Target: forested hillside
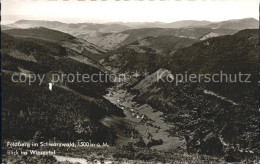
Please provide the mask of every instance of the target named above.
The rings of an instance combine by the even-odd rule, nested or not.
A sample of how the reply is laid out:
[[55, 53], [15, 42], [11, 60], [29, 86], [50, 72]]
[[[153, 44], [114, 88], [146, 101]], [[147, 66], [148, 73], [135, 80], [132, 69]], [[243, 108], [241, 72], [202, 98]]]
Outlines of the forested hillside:
[[[165, 72], [162, 80], [158, 82], [156, 80], [158, 74], [156, 72], [138, 83], [138, 84], [131, 89], [137, 94], [136, 100], [143, 103], [147, 102], [159, 110], [164, 112], [166, 120], [175, 124], [177, 127], [172, 129], [172, 134], [177, 135], [182, 134], [187, 137], [190, 151], [197, 153], [202, 153], [220, 156], [226, 154], [227, 160], [239, 161], [242, 157], [251, 154], [248, 152], [243, 154], [242, 152], [249, 148], [257, 153], [258, 137], [259, 132], [258, 127], [258, 112], [257, 108], [258, 104], [257, 78], [258, 46], [258, 30], [244, 30], [232, 36], [227, 36], [219, 37], [196, 43], [186, 48], [180, 49], [171, 56], [168, 56], [165, 60], [166, 65], [164, 70], [158, 70], [159, 74]], [[185, 74], [189, 74], [193, 73], [197, 74], [210, 73], [210, 74], [219, 73], [221, 70], [228, 74], [235, 74], [239, 72], [250, 74], [251, 83], [245, 83], [239, 82], [235, 83], [229, 82], [224, 82], [220, 83], [214, 82], [204, 83], [180, 82], [176, 86], [176, 81], [170, 82], [166, 82], [166, 76], [170, 74], [174, 75], [180, 73]]]
[[111, 82], [103, 83], [92, 83], [94, 82], [85, 83], [71, 82], [66, 85], [59, 83], [54, 85], [53, 91], [48, 90], [48, 84], [51, 80], [46, 77], [40, 86], [38, 80], [31, 85], [22, 82], [16, 83], [11, 81], [11, 75], [14, 73], [23, 73], [27, 74], [32, 73], [37, 74], [42, 76], [51, 72], [76, 73], [75, 72], [92, 74], [101, 72], [98, 69], [76, 61], [67, 57], [71, 52], [59, 44], [40, 39], [30, 38], [14, 38], [2, 32], [2, 83], [5, 87], [3, 89], [3, 106], [2, 110], [3, 118], [3, 139], [12, 139], [29, 140], [34, 139], [47, 140], [55, 138], [62, 141], [85, 139], [91, 139], [98, 142], [106, 141], [112, 144], [116, 138], [115, 132], [111, 129], [105, 126], [99, 122], [103, 117], [112, 115], [121, 117], [124, 116], [122, 110], [113, 105], [101, 96], [106, 93], [105, 88], [111, 85]]

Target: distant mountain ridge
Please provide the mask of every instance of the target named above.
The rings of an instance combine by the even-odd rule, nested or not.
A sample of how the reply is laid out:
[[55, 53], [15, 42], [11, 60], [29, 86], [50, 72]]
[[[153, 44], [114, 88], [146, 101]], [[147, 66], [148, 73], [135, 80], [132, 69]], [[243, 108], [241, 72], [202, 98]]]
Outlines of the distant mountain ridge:
[[[67, 32], [70, 33], [70, 30], [74, 29], [75, 30], [96, 30], [102, 32], [116, 32], [123, 31], [127, 29], [129, 29], [130, 28], [124, 25], [114, 24], [105, 25], [107, 24], [86, 23], [65, 23], [57, 21], [53, 21], [35, 20], [20, 20], [13, 23], [8, 26], [15, 27], [27, 28], [36, 27], [44, 27], [53, 29], [68, 30]], [[67, 31], [62, 31], [65, 32]]]
[[169, 23], [157, 22], [146, 22], [142, 23], [138, 22], [130, 22], [126, 23], [120, 22], [99, 24], [97, 23], [65, 23], [57, 21], [31, 20], [19, 20], [12, 24], [8, 24], [7, 26], [3, 26], [3, 30], [14, 28], [28, 28], [43, 27], [55, 30], [70, 34], [78, 38], [84, 39], [90, 43], [94, 44], [99, 47], [106, 50], [112, 50], [121, 46], [129, 44], [137, 40], [156, 35], [157, 36], [167, 35], [187, 38], [204, 40], [208, 38], [225, 35], [232, 35], [240, 30], [247, 29], [251, 29], [258, 28], [259, 24], [257, 19], [251, 18], [247, 18], [245, 19], [230, 20], [219, 22], [202, 21], [190, 20], [186, 20]]
[[237, 19], [225, 21], [216, 23], [210, 24], [204, 27], [206, 27], [214, 29], [218, 29], [222, 28], [229, 29], [236, 29], [240, 30], [247, 29], [254, 29], [259, 27], [259, 21], [253, 18], [247, 18], [243, 19]]
[[73, 35], [74, 36], [82, 35], [82, 34], [87, 36], [88, 37], [94, 37], [99, 36], [104, 33], [114, 33], [124, 31], [130, 29], [130, 27], [122, 25], [116, 24], [112, 24], [108, 25], [104, 24], [84, 23], [65, 23], [57, 21], [53, 21], [35, 20], [20, 20], [10, 24], [6, 25], [11, 28], [25, 28], [23, 29], [30, 28], [43, 27], [51, 29], [56, 30]]
[[[114, 23], [131, 27], [136, 28], [181, 28], [196, 28], [203, 27], [208, 28], [212, 27], [213, 28], [218, 26], [219, 25], [226, 25], [220, 28], [231, 29], [239, 29], [254, 28], [258, 28], [258, 23], [259, 21], [253, 18], [245, 18], [243, 19], [235, 19], [217, 22], [213, 22], [204, 20], [200, 21], [196, 20], [185, 20], [168, 23], [160, 22], [125, 22], [127, 23], [120, 22], [106, 23], [108, 24], [112, 24]], [[232, 25], [232, 24], [237, 25], [237, 27], [233, 26]]]
[[[131, 22], [123, 23], [125, 22], [103, 23], [65, 23], [57, 21], [34, 20], [20, 20], [8, 25], [8, 26], [13, 27], [27, 28], [34, 27], [59, 28], [57, 29], [63, 30], [67, 30], [69, 31], [73, 29], [76, 30], [95, 30], [101, 32], [119, 32], [135, 28], [191, 28], [200, 28], [198, 27], [205, 28], [210, 28], [217, 29], [215, 28], [236, 29], [245, 29], [258, 28], [258, 25], [259, 21], [253, 18], [245, 18], [243, 19], [236, 19], [224, 21], [217, 22], [213, 22], [204, 20], [203, 21], [191, 20], [186, 20], [173, 22], [169, 23], [159, 22]], [[65, 32], [67, 31], [62, 31]]]
[[183, 28], [196, 27], [194, 26], [198, 27], [205, 26], [213, 23], [209, 21], [201, 21], [189, 20], [185, 20], [183, 21], [178, 21], [170, 23], [157, 22], [147, 23], [146, 23], [142, 25], [140, 25], [140, 27], [147, 28], [151, 27], [166, 28]]

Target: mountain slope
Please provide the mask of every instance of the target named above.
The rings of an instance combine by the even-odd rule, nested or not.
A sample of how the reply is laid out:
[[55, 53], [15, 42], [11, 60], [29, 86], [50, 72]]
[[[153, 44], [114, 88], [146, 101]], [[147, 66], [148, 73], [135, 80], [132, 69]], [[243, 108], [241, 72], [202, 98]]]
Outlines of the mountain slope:
[[108, 50], [112, 50], [132, 43], [133, 42], [149, 37], [159, 37], [161, 36], [168, 37], [172, 36], [185, 38], [192, 39], [202, 39], [211, 37], [210, 33], [214, 33], [216, 35], [214, 36], [219, 36], [231, 34], [238, 32], [238, 30], [228, 29], [221, 29], [199, 28], [188, 28], [184, 29], [164, 28], [142, 28], [138, 29], [132, 29], [128, 30], [118, 33], [113, 33], [105, 34], [94, 37], [88, 37], [82, 36], [84, 39], [91, 43], [98, 45], [98, 46]]
[[[101, 142], [106, 141], [113, 144], [117, 137], [115, 132], [109, 127], [107, 127], [100, 122], [101, 118], [113, 116], [120, 117], [124, 116], [123, 111], [112, 104], [101, 96], [106, 93], [105, 88], [111, 85], [111, 82], [102, 83], [100, 82], [96, 83], [92, 82], [84, 83], [77, 81], [55, 83], [51, 92], [48, 88], [48, 83], [51, 82], [51, 73], [58, 72], [68, 74], [76, 74], [76, 72], [83, 74], [98, 74], [100, 70], [88, 65], [76, 61], [68, 57], [72, 52], [58, 43], [32, 38], [13, 37], [2, 32], [2, 77], [2, 83], [5, 87], [3, 91], [3, 105], [2, 109], [3, 115], [3, 138], [8, 139], [12, 139], [29, 140], [33, 139], [38, 140], [52, 140], [55, 138], [60, 141], [68, 141], [68, 137], [74, 141], [79, 139], [88, 140], [90, 139], [96, 142]], [[13, 73], [28, 75], [33, 73], [43, 77], [43, 82], [40, 86], [38, 79], [29, 86], [28, 79], [24, 83], [11, 81]], [[108, 137], [100, 136], [102, 134]]]
[[[256, 154], [257, 152], [257, 141], [259, 131], [258, 126], [258, 101], [257, 97], [258, 93], [256, 89], [258, 81], [256, 65], [258, 65], [258, 38], [259, 40], [258, 30], [243, 30], [231, 36], [225, 36], [212, 38], [202, 42], [195, 43], [188, 47], [180, 49], [171, 56], [167, 56], [164, 63], [168, 63], [163, 68], [158, 70], [146, 78], [137, 83], [129, 88], [137, 95], [135, 99], [140, 102], [148, 103], [159, 110], [164, 112], [166, 120], [178, 126], [172, 129], [172, 135], [178, 135], [182, 134], [190, 140], [188, 147], [190, 151], [198, 153], [203, 152], [210, 155], [221, 156], [225, 154], [238, 162], [241, 158], [241, 152], [244, 151], [245, 155], [249, 156], [249, 151], [245, 152], [249, 149]], [[224, 82], [220, 83], [214, 82], [205, 83], [201, 82], [180, 82], [176, 86], [176, 80], [169, 82], [166, 81], [169, 75], [173, 76], [180, 73], [184, 75], [187, 74], [211, 74], [218, 73], [221, 71], [227, 74], [234, 74], [240, 72], [250, 74], [251, 83], [246, 83], [236, 82], [238, 83]], [[158, 81], [158, 74], [163, 79]], [[240, 143], [239, 148], [233, 143]]]
[[57, 43], [62, 45], [63, 46], [84, 56], [87, 57], [94, 62], [93, 60], [99, 59], [102, 58], [102, 53], [103, 55], [106, 51], [90, 43], [85, 41], [86, 40], [79, 39], [69, 34], [65, 33], [55, 30], [39, 27], [40, 28], [20, 29], [14, 29], [6, 30], [3, 32], [11, 36], [20, 38], [24, 38], [44, 40]]
[[[186, 71], [190, 73], [212, 73], [210, 74], [218, 73], [221, 71], [232, 74], [244, 73], [248, 73], [252, 74], [251, 79], [254, 83], [257, 78], [256, 76], [256, 70], [255, 66], [257, 61], [258, 56], [257, 52], [258, 36], [258, 30], [243, 30], [231, 36], [225, 36], [213, 38], [200, 42], [194, 44], [187, 48], [183, 48], [176, 52], [173, 56], [166, 59], [168, 62], [167, 68], [175, 73], [183, 73]], [[224, 84], [216, 84], [210, 88], [217, 92], [225, 94], [228, 97], [232, 99], [237, 101], [241, 101], [241, 97], [246, 96], [242, 94], [246, 92], [246, 88], [241, 86], [245, 86], [249, 87], [249, 85], [236, 83], [226, 88]], [[240, 88], [240, 92], [233, 88], [237, 87]], [[243, 92], [241, 92], [241, 88], [244, 88]], [[228, 93], [227, 89], [232, 89]], [[253, 87], [249, 90], [252, 91]]]
[[28, 37], [32, 38], [45, 39], [47, 40], [56, 42], [61, 41], [72, 40], [76, 38], [70, 35], [59, 31], [47, 29], [48, 28], [39, 27], [39, 28], [21, 29], [15, 29], [5, 30], [4, 33], [5, 33], [12, 36], [19, 37]]
[[186, 47], [191, 45], [194, 43], [198, 42], [198, 40], [194, 39], [183, 38], [172, 36], [160, 36], [156, 37], [149, 37], [142, 39], [136, 41], [132, 43], [125, 47], [131, 48], [129, 47], [132, 46], [133, 48], [144, 47], [148, 47], [156, 51], [156, 53], [163, 54], [165, 54], [174, 53], [177, 49]]
[[113, 68], [112, 72], [113, 71], [120, 72], [127, 72], [144, 71], [153, 72], [160, 67], [163, 63], [162, 59], [166, 56], [174, 54], [178, 49], [182, 48], [187, 47], [200, 40], [193, 39], [183, 38], [172, 36], [159, 36], [157, 37], [149, 37], [135, 41], [130, 44], [126, 45], [114, 50], [109, 51], [104, 59], [100, 60], [101, 64], [109, 68]]

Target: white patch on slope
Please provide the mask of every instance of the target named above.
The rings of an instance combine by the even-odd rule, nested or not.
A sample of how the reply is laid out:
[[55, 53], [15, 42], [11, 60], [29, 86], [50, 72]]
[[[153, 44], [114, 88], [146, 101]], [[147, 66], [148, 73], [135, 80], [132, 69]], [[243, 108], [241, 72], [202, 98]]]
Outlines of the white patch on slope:
[[212, 32], [209, 33], [201, 38], [200, 40], [205, 40], [209, 38], [214, 37], [220, 36], [220, 34]]
[[204, 89], [204, 93], [208, 95], [214, 96], [222, 100], [230, 103], [234, 105], [238, 105], [238, 104], [231, 100], [227, 99], [227, 98], [217, 94], [211, 91], [205, 90]]

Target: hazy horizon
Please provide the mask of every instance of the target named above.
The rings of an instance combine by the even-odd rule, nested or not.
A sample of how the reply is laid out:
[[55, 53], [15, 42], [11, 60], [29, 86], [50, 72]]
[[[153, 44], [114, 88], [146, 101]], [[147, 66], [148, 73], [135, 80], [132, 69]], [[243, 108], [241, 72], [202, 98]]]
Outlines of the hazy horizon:
[[[201, 20], [180, 20], [172, 22], [155, 21], [147, 22], [149, 21], [144, 22], [129, 22], [119, 21], [103, 22], [87, 21], [83, 21], [85, 20], [79, 21], [66, 21], [66, 19], [64, 20], [57, 20], [53, 19], [49, 20], [45, 19], [35, 19], [31, 18], [31, 19], [18, 18], [12, 21], [9, 21], [5, 23], [2, 22], [2, 25], [6, 25], [14, 23], [21, 20], [38, 21], [48, 21], [53, 22], [55, 21], [68, 24], [86, 23], [101, 24], [118, 24], [116, 23], [120, 24], [120, 23], [124, 24], [131, 23], [135, 24], [136, 23], [136, 24], [149, 23], [173, 23], [183, 21], [208, 21], [214, 23], [225, 21], [232, 20], [238, 20], [236, 19], [230, 19], [218, 21]], [[254, 19], [256, 18], [248, 17], [246, 18], [240, 18], [243, 19], [250, 19], [250, 18]], [[258, 19], [255, 20], [259, 21]]]
[[35, 20], [58, 21], [66, 23], [106, 23], [115, 22], [132, 23], [145, 22], [161, 22], [168, 23], [185, 20], [192, 20], [205, 21], [218, 22], [233, 19], [254, 18], [259, 20], [259, 15], [258, 11], [259, 3], [254, 0], [249, 0], [245, 1], [241, 0], [230, 0], [222, 1], [224, 0], [208, 1], [174, 1], [176, 0], [168, 1], [75, 1], [77, 0], [61, 1], [58, 0], [54, 1], [42, 0], [38, 1], [28, 0], [2, 0], [2, 24], [9, 24], [19, 20]]

